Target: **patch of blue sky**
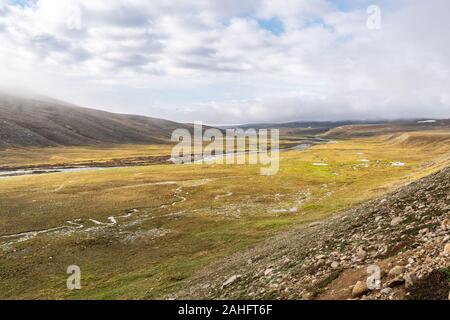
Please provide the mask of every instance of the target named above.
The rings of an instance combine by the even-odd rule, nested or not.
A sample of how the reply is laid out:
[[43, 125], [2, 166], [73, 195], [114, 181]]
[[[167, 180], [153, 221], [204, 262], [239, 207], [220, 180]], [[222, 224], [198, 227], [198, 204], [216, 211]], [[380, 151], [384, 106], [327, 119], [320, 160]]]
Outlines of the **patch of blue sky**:
[[8, 2], [11, 6], [12, 5], [23, 7], [30, 7], [35, 5], [38, 0], [8, 0]]
[[268, 31], [277, 36], [278, 36], [284, 32], [284, 27], [283, 22], [279, 19], [275, 17], [274, 17], [270, 19], [257, 19], [257, 21], [261, 28], [262, 28]]
[[325, 22], [321, 17], [319, 17], [315, 16], [317, 17], [312, 17], [305, 19], [304, 23], [304, 27], [307, 28], [316, 27], [320, 27], [325, 29], [330, 32], [335, 32], [334, 27], [333, 27]]
[[358, 10], [362, 10], [365, 11], [370, 5], [374, 5], [378, 6], [382, 9], [390, 10], [394, 8], [404, 2], [404, 0], [393, 1], [391, 0], [334, 0], [329, 1], [338, 11], [347, 12]]
[[[339, 11], [346, 12], [352, 11], [359, 8], [367, 7], [366, 3], [365, 5], [366, 0], [353, 1], [345, 0], [334, 0], [329, 2]], [[372, 4], [375, 0], [371, 0]]]

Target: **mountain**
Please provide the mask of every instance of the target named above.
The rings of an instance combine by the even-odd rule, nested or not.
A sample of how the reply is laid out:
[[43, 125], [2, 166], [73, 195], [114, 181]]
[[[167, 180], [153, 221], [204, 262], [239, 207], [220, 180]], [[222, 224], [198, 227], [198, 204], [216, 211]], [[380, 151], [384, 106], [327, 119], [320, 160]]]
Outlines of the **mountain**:
[[46, 97], [32, 96], [22, 96], [0, 93], [0, 147], [17, 147], [68, 146], [111, 144], [148, 144], [169, 142], [172, 131], [178, 128], [191, 128], [191, 125], [182, 124], [170, 121], [142, 116], [118, 114], [92, 109], [80, 107]]
[[282, 123], [262, 123], [246, 124], [235, 126], [220, 126], [225, 129], [237, 127], [245, 130], [250, 128], [263, 129], [276, 128], [280, 129], [280, 134], [285, 135], [316, 135], [321, 134], [328, 138], [347, 138], [366, 137], [412, 131], [445, 130], [450, 130], [450, 119], [444, 119], [436, 120], [430, 119], [409, 119], [405, 120], [353, 120], [331, 121], [298, 121]]
[[224, 128], [232, 128], [236, 127], [244, 129], [253, 128], [258, 129], [281, 128], [292, 128], [315, 129], [328, 129], [335, 128], [340, 126], [360, 124], [379, 124], [387, 121], [369, 121], [347, 120], [343, 120], [341, 121], [298, 121], [278, 123], [255, 123], [245, 124], [234, 126], [221, 126]]

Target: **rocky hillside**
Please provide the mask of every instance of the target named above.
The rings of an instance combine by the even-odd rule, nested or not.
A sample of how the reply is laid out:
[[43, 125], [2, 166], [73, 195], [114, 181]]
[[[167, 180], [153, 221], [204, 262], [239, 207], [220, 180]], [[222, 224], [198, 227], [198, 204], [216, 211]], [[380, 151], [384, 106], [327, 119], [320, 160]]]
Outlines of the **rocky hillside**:
[[[259, 246], [207, 267], [188, 281], [185, 289], [172, 298], [239, 298], [260, 299], [264, 298], [285, 299], [449, 299], [450, 277], [450, 167], [397, 190], [379, 199], [374, 200], [322, 222], [313, 223], [268, 240]], [[375, 272], [379, 271], [381, 283], [371, 289], [367, 288], [368, 266]]]
[[63, 145], [68, 146], [106, 144], [123, 144], [130, 143], [135, 144], [158, 143], [167, 142], [175, 128], [189, 128], [189, 126], [165, 120], [141, 116], [117, 114], [91, 109], [79, 107], [45, 97], [22, 97], [6, 94], [0, 92], [0, 147], [51, 146], [58, 146]]

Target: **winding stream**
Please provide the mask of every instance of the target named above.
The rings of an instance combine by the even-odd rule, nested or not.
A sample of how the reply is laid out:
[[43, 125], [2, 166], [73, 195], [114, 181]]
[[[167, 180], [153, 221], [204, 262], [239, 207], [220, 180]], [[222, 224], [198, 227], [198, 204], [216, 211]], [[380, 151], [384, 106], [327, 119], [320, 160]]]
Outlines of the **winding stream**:
[[[134, 167], [127, 164], [127, 166], [106, 166], [108, 167], [97, 166], [69, 167], [71, 168], [59, 167], [42, 168], [24, 169], [12, 170], [0, 171], [0, 179], [9, 177], [22, 176], [29, 176], [41, 174], [59, 173], [68, 172], [78, 172], [87, 171], [102, 170], [124, 168]], [[302, 143], [290, 148], [282, 149], [278, 149], [275, 151], [306, 150], [317, 144], [331, 143], [333, 141], [329, 140], [320, 138], [306, 138], [302, 139]], [[207, 163], [215, 161], [219, 159], [224, 158], [257, 153], [257, 152], [244, 152], [231, 153], [227, 153], [220, 155], [202, 158], [198, 158], [194, 159], [193, 163], [199, 163], [203, 162]]]

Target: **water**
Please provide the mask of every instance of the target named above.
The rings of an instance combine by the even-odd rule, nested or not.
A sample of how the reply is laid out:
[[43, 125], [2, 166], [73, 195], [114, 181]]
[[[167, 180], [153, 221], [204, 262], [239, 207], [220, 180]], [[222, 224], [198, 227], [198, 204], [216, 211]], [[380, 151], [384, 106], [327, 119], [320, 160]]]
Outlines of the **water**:
[[[59, 173], [68, 172], [77, 172], [86, 171], [101, 170], [122, 168], [126, 168], [131, 166], [99, 167], [94, 167], [82, 166], [84, 167], [63, 168], [59, 167], [51, 168], [43, 168], [25, 169], [5, 171], [0, 171], [0, 179], [3, 178], [18, 176], [27, 176], [41, 174]], [[318, 138], [310, 138], [298, 145], [287, 149], [281, 150], [277, 149], [276, 152], [294, 150], [306, 150], [310, 148], [316, 144], [331, 143], [332, 141], [326, 139]], [[235, 153], [230, 153], [214, 156], [204, 158], [200, 157], [194, 159], [193, 163], [200, 163], [204, 162], [209, 163], [213, 162], [219, 159], [238, 156], [241, 155], [249, 154], [249, 152], [239, 152]], [[252, 154], [259, 152], [251, 152]], [[167, 161], [171, 161], [170, 159]]]
[[24, 169], [9, 171], [0, 171], [0, 178], [19, 176], [24, 176], [40, 174], [58, 173], [67, 172], [76, 172], [96, 170], [102, 170], [118, 168], [125, 168], [123, 167], [84, 167], [64, 168], [60, 168], [54, 167], [56, 168], [52, 168], [40, 169], [38, 168], [34, 169]]

